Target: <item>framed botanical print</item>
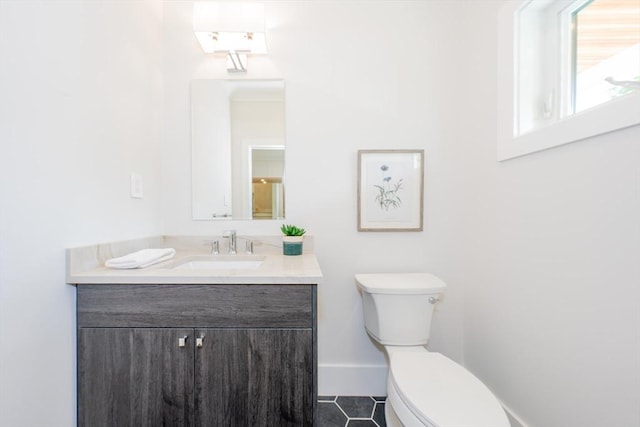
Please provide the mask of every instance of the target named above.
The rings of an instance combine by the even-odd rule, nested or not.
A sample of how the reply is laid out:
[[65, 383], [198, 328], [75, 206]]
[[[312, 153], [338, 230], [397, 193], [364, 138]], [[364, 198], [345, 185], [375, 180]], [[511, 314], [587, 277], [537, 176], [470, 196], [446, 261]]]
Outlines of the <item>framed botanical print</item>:
[[358, 231], [423, 231], [423, 212], [424, 150], [358, 150]]

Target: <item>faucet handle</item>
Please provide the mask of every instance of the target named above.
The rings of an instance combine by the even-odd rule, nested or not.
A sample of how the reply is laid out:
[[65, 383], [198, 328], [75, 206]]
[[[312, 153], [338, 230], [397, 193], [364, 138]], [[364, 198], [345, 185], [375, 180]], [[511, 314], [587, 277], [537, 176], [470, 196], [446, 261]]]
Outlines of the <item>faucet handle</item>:
[[206, 239], [202, 241], [206, 244], [209, 245], [210, 249], [210, 253], [213, 255], [218, 255], [219, 253], [219, 241], [216, 239]]

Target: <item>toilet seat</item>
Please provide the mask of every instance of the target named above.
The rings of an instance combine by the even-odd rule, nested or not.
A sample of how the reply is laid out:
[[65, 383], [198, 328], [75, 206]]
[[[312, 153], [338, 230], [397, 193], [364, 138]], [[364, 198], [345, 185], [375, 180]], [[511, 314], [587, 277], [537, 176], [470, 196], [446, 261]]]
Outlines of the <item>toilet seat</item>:
[[388, 398], [399, 418], [406, 427], [417, 425], [432, 427], [509, 427], [510, 424], [502, 407], [487, 387], [472, 374], [461, 366], [439, 353], [432, 353], [421, 347], [414, 347], [403, 351], [388, 351], [390, 358], [390, 365], [388, 389]]

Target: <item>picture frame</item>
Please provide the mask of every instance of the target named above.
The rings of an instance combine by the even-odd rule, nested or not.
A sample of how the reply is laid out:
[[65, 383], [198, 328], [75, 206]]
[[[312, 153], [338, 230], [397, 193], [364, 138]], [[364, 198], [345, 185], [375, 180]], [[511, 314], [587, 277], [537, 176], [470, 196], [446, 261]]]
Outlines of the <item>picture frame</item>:
[[358, 150], [357, 224], [358, 231], [423, 231], [424, 175], [424, 150], [402, 149], [394, 150]]

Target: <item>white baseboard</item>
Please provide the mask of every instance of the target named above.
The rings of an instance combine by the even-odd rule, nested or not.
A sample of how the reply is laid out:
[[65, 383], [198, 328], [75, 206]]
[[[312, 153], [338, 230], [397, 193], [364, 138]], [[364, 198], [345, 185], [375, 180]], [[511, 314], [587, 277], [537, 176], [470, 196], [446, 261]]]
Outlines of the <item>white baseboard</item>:
[[318, 366], [318, 396], [325, 396], [340, 395], [345, 396], [386, 396], [386, 386], [388, 369], [386, 365], [332, 365], [322, 364]]

